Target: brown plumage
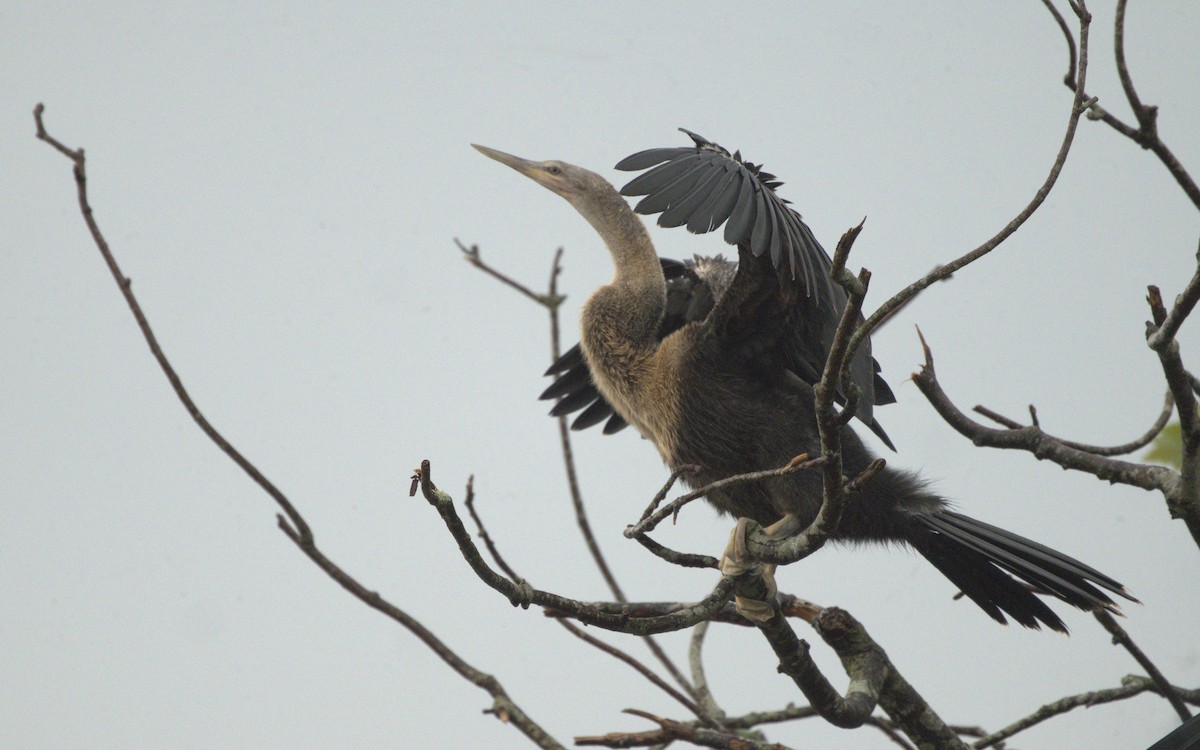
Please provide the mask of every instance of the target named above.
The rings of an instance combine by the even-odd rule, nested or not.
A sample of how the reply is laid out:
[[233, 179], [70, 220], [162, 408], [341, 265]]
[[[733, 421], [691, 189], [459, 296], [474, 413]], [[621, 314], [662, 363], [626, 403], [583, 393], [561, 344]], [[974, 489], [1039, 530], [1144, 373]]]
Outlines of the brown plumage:
[[[724, 238], [739, 248], [736, 272], [723, 260], [684, 265], [659, 260], [642, 221], [613, 186], [593, 172], [558, 161], [533, 162], [476, 145], [479, 151], [513, 168], [563, 197], [590, 222], [609, 248], [616, 269], [613, 281], [597, 290], [583, 307], [580, 352], [570, 352], [550, 369], [561, 379], [547, 391], [585, 410], [588, 425], [603, 420], [606, 407], [651, 440], [668, 466], [699, 465], [700, 473], [683, 475], [695, 487], [739, 473], [780, 467], [798, 454], [820, 452], [811, 386], [822, 367], [846, 296], [828, 277], [829, 259], [799, 215], [775, 194], [775, 177], [691, 132], [695, 146], [642, 152], [623, 161], [618, 168], [649, 170], [625, 187], [626, 194], [646, 195], [637, 211], [662, 214], [659, 223], [707, 233], [725, 224]], [[1131, 599], [1121, 584], [1088, 566], [1042, 545], [954, 512], [913, 473], [888, 466], [857, 492], [834, 538], [844, 542], [904, 542], [914, 547], [994, 619], [1006, 623], [1005, 613], [1026, 626], [1067, 630], [1060, 618], [1014, 576], [1081, 609], [1117, 609], [1100, 587]], [[740, 484], [709, 493], [708, 500], [721, 511], [768, 525], [790, 514], [807, 526], [821, 505], [822, 487], [817, 474], [800, 472], [787, 477]], [[855, 415], [887, 441], [872, 408], [894, 400], [866, 346], [862, 346], [847, 368], [860, 395]], [[841, 434], [845, 471], [852, 475], [863, 470], [874, 458], [848, 425]]]

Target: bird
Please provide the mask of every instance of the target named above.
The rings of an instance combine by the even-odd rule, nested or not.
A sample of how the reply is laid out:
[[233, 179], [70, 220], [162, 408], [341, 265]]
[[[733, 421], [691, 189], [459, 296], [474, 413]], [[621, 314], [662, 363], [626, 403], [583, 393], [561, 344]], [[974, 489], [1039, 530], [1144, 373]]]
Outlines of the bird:
[[[630, 423], [653, 444], [670, 470], [697, 467], [680, 478], [693, 488], [735, 475], [781, 467], [800, 454], [821, 454], [812, 388], [823, 369], [847, 295], [830, 277], [831, 260], [798, 212], [776, 191], [783, 183], [758, 165], [682, 127], [691, 145], [644, 150], [617, 162], [616, 170], [642, 172], [619, 191], [601, 175], [560, 160], [534, 161], [476, 144], [472, 147], [564, 198], [588, 221], [607, 247], [615, 269], [613, 280], [595, 291], [582, 308], [580, 344], [553, 363], [547, 373], [558, 377], [544, 395], [562, 399], [551, 413], [562, 414], [586, 408], [573, 425], [579, 429], [605, 421], [609, 434]], [[1085, 611], [1121, 611], [1106, 591], [1136, 601], [1121, 583], [1086, 564], [1022, 536], [958, 513], [916, 473], [888, 465], [857, 489], [831, 539], [840, 543], [903, 543], [915, 549], [993, 620], [1068, 632], [1065, 622], [1035, 592], [1047, 594]], [[822, 479], [814, 472], [803, 472], [710, 489], [705, 499], [723, 514], [760, 523], [770, 535], [783, 536], [807, 527], [823, 503]], [[657, 215], [660, 227], [684, 226], [697, 235], [723, 228], [723, 240], [737, 249], [737, 261], [700, 258], [685, 262], [659, 259], [641, 215]], [[839, 400], [854, 407], [853, 417], [893, 447], [874, 414], [874, 407], [895, 401], [865, 340], [847, 366], [852, 393], [839, 393]], [[876, 458], [847, 421], [840, 428], [843, 468], [850, 477], [863, 472]], [[772, 617], [770, 606], [742, 609], [755, 621]], [[726, 558], [738, 547], [735, 530]], [[625, 196], [642, 197], [632, 208]]]

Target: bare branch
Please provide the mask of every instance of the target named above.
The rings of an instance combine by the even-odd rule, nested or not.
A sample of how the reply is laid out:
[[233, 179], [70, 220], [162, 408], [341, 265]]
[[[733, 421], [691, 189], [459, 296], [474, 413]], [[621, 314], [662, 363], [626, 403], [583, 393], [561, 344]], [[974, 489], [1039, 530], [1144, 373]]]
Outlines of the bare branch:
[[[1200, 266], [1177, 299], [1175, 304], [1161, 321], [1156, 321], [1156, 330], [1148, 336], [1147, 342], [1151, 349], [1158, 351], [1166, 345], [1168, 341], [1175, 337], [1183, 323], [1191, 313], [1200, 299]], [[1157, 287], [1152, 293], [1157, 293]], [[1158, 300], [1161, 304], [1161, 295]], [[1200, 252], [1197, 259], [1200, 260]]]
[[[635, 709], [626, 709], [626, 713], [644, 718], [657, 723], [666, 735], [668, 740], [681, 739], [696, 745], [723, 750], [789, 750], [786, 746], [776, 743], [761, 742], [722, 731], [717, 731], [701, 728], [691, 724], [676, 721]], [[592, 738], [576, 738], [576, 745], [593, 744], [582, 740]]]
[[[641, 618], [671, 614], [692, 605], [679, 602], [584, 602], [586, 606], [592, 610], [636, 618]], [[792, 595], [779, 594], [778, 598], [781, 614], [786, 617], [798, 618], [810, 623], [823, 609], [813, 603]], [[750, 627], [754, 624], [738, 613], [732, 603], [728, 603], [710, 616], [706, 621]], [[549, 617], [571, 617], [569, 613], [546, 608], [544, 614]]]
[[[680, 693], [647, 667], [629, 654], [586, 633], [564, 618], [556, 618], [559, 624], [573, 635], [601, 651], [627, 664], [653, 684], [665, 692], [691, 712], [703, 723], [715, 726], [707, 714], [699, 708], [695, 702]], [[473, 475], [468, 481], [464, 503], [477, 528], [477, 534], [485, 543], [490, 555], [512, 582], [519, 584], [524, 580], [504, 561], [474, 507]]]
[[430, 463], [425, 459], [416, 475], [424, 498], [436, 509], [457, 543], [464, 558], [483, 582], [508, 598], [513, 605], [527, 608], [531, 604], [560, 611], [588, 624], [610, 630], [638, 635], [646, 635], [683, 629], [710, 618], [732, 597], [734, 588], [741, 582], [737, 577], [723, 577], [710, 595], [701, 601], [670, 614], [654, 617], [634, 618], [626, 614], [612, 614], [573, 599], [535, 589], [527, 583], [516, 584], [496, 572], [486, 563], [455, 510], [453, 499], [434, 485], [430, 476]]
[[718, 726], [701, 707], [667, 683], [654, 672], [628, 653], [585, 632], [565, 618], [557, 618], [558, 623], [574, 636], [631, 667], [646, 679], [682, 705], [702, 723], [708, 726]]
[[1157, 687], [1160, 694], [1167, 699], [1180, 717], [1183, 722], [1191, 718], [1191, 714], [1182, 698], [1157, 667], [1136, 644], [1110, 613], [1103, 611], [1093, 612], [1095, 618], [1113, 637], [1113, 643], [1124, 647], [1130, 654], [1146, 671]]
[[1174, 307], [1168, 314], [1157, 287], [1149, 286], [1147, 299], [1154, 322], [1147, 325], [1147, 342], [1159, 357], [1165, 378], [1175, 399], [1183, 445], [1179, 492], [1167, 495], [1168, 509], [1172, 517], [1183, 519], [1197, 544], [1200, 545], [1200, 415], [1198, 411], [1196, 394], [1192, 387], [1192, 378], [1183, 364], [1178, 341], [1172, 336], [1158, 335], [1163, 332], [1174, 333], [1200, 297], [1200, 268]]
[[1076, 76], [1077, 55], [1074, 37], [1065, 19], [1050, 0], [1043, 0], [1043, 3], [1051, 13], [1063, 34], [1067, 43], [1069, 59], [1068, 70], [1063, 79], [1065, 85], [1073, 91], [1076, 91]]
[[719, 561], [714, 557], [708, 555], [680, 552], [666, 547], [644, 534], [639, 534], [633, 538], [653, 554], [666, 561], [682, 567], [719, 569]]
[[1065, 468], [1086, 472], [1106, 481], [1134, 486], [1149, 490], [1159, 490], [1169, 498], [1177, 492], [1180, 480], [1179, 473], [1166, 467], [1145, 465], [1108, 458], [1067, 446], [1049, 436], [1036, 426], [1019, 427], [1002, 430], [987, 427], [971, 419], [954, 405], [942, 389], [936, 377], [931, 349], [921, 335], [921, 343], [925, 356], [925, 362], [920, 371], [912, 376], [913, 381], [947, 423], [978, 446], [1028, 451], [1039, 459], [1046, 459]]
[[[552, 309], [557, 308], [566, 298], [561, 296], [553, 295], [542, 295], [534, 292], [526, 286], [499, 271], [482, 261], [481, 255], [477, 245], [466, 246], [457, 238], [453, 241], [464, 254], [464, 259], [480, 270], [519, 292], [539, 304]], [[557, 276], [552, 275], [552, 280]]]
[[1088, 63], [1088, 42], [1091, 17], [1081, 0], [1076, 10], [1080, 25], [1080, 36], [1077, 75], [1078, 84], [1076, 88], [1066, 129], [1058, 152], [1046, 178], [1029, 202], [1014, 218], [983, 244], [956, 259], [937, 268], [909, 285], [879, 306], [856, 331], [849, 344], [850, 357], [861, 344], [881, 323], [910, 298], [935, 282], [945, 278], [989, 253], [1015, 232], [1042, 204], [1054, 186], [1064, 166], [1072, 145], [1080, 116], [1093, 103], [1084, 93]]
[[[616, 600], [624, 602], [627, 598], [607, 563], [593, 532], [583, 500], [574, 458], [567, 416], [560, 416], [557, 420], [560, 443], [570, 496], [578, 527], [596, 566]], [[561, 272], [562, 246], [556, 250], [551, 266], [547, 294], [539, 295], [482, 261], [478, 247], [473, 245], [468, 249], [455, 240], [472, 265], [508, 285], [547, 308], [550, 324], [551, 362], [558, 360], [561, 350], [559, 308], [566, 297], [558, 293], [557, 282]], [[693, 689], [682, 673], [658, 643], [650, 636], [644, 636], [647, 647], [682, 688], [690, 693]]]
[[725, 713], [716, 701], [709, 687], [703, 664], [702, 651], [705, 638], [708, 631], [710, 620], [698, 624], [693, 628], [691, 637], [689, 641], [688, 660], [690, 671], [691, 681], [694, 686], [697, 697], [706, 714], [715, 718], [724, 726]]
[[[849, 728], [860, 727], [874, 711], [887, 673], [887, 660], [882, 651], [870, 638], [838, 641], [840, 648], [835, 647], [850, 677], [850, 684], [844, 699], [829, 683], [810, 657], [808, 644], [798, 638], [783, 616], [777, 616], [759, 626], [780, 660], [779, 671], [789, 676], [821, 716], [835, 726]], [[827, 636], [817, 624], [829, 615], [836, 619], [841, 610], [830, 608], [824, 610], [813, 623], [823, 638]]]
[[639, 522], [626, 528], [623, 534], [628, 538], [635, 538], [652, 530], [666, 518], [676, 516], [682, 507], [714, 490], [734, 484], [782, 476], [801, 471], [822, 466], [828, 461], [823, 457], [811, 459], [805, 454], [792, 459], [787, 465], [779, 468], [736, 475], [719, 480], [688, 492], [655, 511], [648, 516], [644, 515]]
[[130, 280], [124, 276], [95, 219], [88, 200], [84, 149], [71, 150], [45, 132], [42, 117], [45, 108], [39, 102], [34, 111], [38, 138], [48, 143], [73, 162], [80, 209], [94, 241], [127, 303], [155, 359], [166, 376], [180, 401], [204, 433], [269, 495], [284, 512], [276, 516], [279, 528], [307, 557], [343, 588], [364, 603], [404, 627], [435, 653], [458, 674], [490, 695], [494, 701], [489, 712], [505, 723], [510, 723], [539, 747], [549, 750], [565, 749], [513, 701], [496, 678], [471, 666], [417, 620], [364, 585], [338, 566], [317, 547], [310, 527], [288, 498], [208, 422], [183, 386], [181, 379], [163, 351], [132, 291]]
[[839, 695], [819, 671], [808, 655], [808, 643], [798, 639], [784, 618], [778, 615], [758, 625], [780, 660], [779, 670], [793, 679], [817, 712], [824, 718], [837, 726], [848, 727], [860, 726], [867, 722], [876, 705], [884, 709], [918, 746], [966, 750], [966, 746], [892, 665], [885, 652], [870, 637], [859, 623], [845, 611], [837, 608], [825, 608], [813, 620], [813, 627], [826, 643], [837, 653], [850, 680], [845, 698]]
[[[1113, 456], [1126, 455], [1141, 449], [1148, 445], [1159, 435], [1169, 422], [1171, 416], [1174, 412], [1174, 397], [1168, 389], [1165, 394], [1163, 407], [1153, 425], [1142, 435], [1129, 442], [1113, 446], [1101, 446], [1072, 441], [1046, 434], [1047, 438], [1068, 447], [1099, 456]], [[975, 405], [974, 411], [1010, 429], [1022, 429], [1026, 426], [981, 405]]]
[[311, 543], [313, 538], [310, 528], [283, 493], [272, 483], [207, 420], [184, 386], [180, 377], [164, 353], [143, 311], [132, 290], [132, 282], [121, 270], [95, 219], [88, 199], [84, 149], [71, 150], [48, 134], [43, 123], [44, 106], [39, 102], [34, 111], [38, 139], [46, 142], [72, 161], [80, 210], [94, 241], [134, 317], [153, 356], [168, 380], [177, 397], [192, 418], [209, 439], [270, 496], [286, 515], [301, 538]]
[[[1132, 140], [1143, 148], [1154, 152], [1194, 205], [1200, 209], [1200, 189], [1179, 160], [1158, 136], [1156, 124], [1158, 110], [1156, 106], [1143, 104], [1134, 86], [1125, 57], [1124, 46], [1126, 0], [1118, 0], [1114, 24], [1114, 45], [1117, 71], [1127, 100], [1138, 122], [1137, 129], [1123, 122], [1098, 104], [1094, 98], [1089, 98], [1087, 118], [1104, 122], [1121, 134]], [[1081, 81], [1077, 88], [1069, 78], [1064, 83], [1078, 94], [1083, 85]], [[1066, 33], [1067, 42], [1072, 54], [1074, 42], [1070, 34]], [[1059, 18], [1048, 0], [1043, 0], [1055, 15]]]
[[[1024, 730], [1078, 707], [1089, 708], [1098, 705], [1127, 699], [1146, 692], [1156, 692], [1157, 688], [1152, 679], [1138, 676], [1128, 676], [1122, 680], [1122, 687], [1092, 691], [1066, 697], [1042, 706], [1032, 714], [974, 743], [971, 747], [980, 750], [984, 748], [992, 747]], [[1175, 686], [1174, 690], [1195, 705], [1200, 703], [1200, 690], [1189, 691]]]

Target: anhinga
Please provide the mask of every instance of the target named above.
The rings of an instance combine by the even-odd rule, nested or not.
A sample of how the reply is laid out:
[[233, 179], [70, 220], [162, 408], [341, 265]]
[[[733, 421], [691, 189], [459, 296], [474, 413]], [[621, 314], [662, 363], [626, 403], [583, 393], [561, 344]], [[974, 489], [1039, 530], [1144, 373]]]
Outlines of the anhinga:
[[[607, 418], [606, 433], [631, 423], [656, 446], [668, 467], [699, 466], [701, 471], [681, 475], [693, 487], [750, 471], [778, 468], [802, 453], [820, 454], [812, 387], [822, 370], [847, 295], [829, 276], [830, 259], [799, 215], [777, 193], [773, 174], [686, 130], [694, 146], [645, 150], [616, 164], [618, 170], [647, 170], [618, 191], [597, 173], [559, 161], [534, 162], [480, 146], [475, 148], [565, 198], [594, 228], [610, 250], [615, 266], [615, 278], [592, 295], [583, 308], [581, 345], [564, 355], [547, 373], [561, 376], [546, 394], [562, 398], [554, 413], [562, 414], [588, 407], [574, 426], [588, 426]], [[1061, 619], [1022, 582], [1084, 610], [1117, 609], [1102, 588], [1132, 599], [1120, 583], [1082, 563], [1035, 542], [952, 511], [916, 474], [887, 466], [856, 491], [833, 538], [845, 542], [903, 542], [911, 545], [993, 618], [1004, 624], [1006, 614], [1025, 626], [1067, 631]], [[707, 498], [720, 512], [752, 520], [782, 535], [810, 524], [822, 502], [822, 482], [816, 472], [799, 472], [785, 477], [737, 484], [708, 493]], [[659, 259], [639, 214], [661, 214], [657, 223], [703, 233], [725, 225], [724, 240], [738, 248], [737, 265], [717, 258], [681, 263]], [[865, 343], [848, 364], [850, 380], [859, 390], [855, 416], [891, 446], [872, 413], [874, 405], [895, 401]], [[864, 470], [874, 458], [848, 425], [841, 432], [844, 470], [852, 476]], [[632, 210], [622, 195], [646, 196]]]

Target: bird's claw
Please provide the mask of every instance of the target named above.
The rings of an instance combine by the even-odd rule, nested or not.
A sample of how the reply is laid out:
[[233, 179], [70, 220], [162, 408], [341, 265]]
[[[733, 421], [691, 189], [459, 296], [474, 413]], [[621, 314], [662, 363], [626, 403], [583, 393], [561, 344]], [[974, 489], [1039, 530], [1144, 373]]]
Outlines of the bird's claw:
[[774, 604], [777, 588], [774, 576], [775, 565], [766, 565], [753, 560], [749, 554], [746, 542], [746, 536], [751, 529], [752, 520], [744, 517], [739, 519], [730, 535], [729, 541], [720, 561], [720, 570], [724, 575], [734, 577], [756, 569], [761, 576], [767, 589], [767, 596], [765, 600], [757, 600], [735, 595], [735, 609], [745, 618], [755, 623], [768, 621], [776, 613]]

